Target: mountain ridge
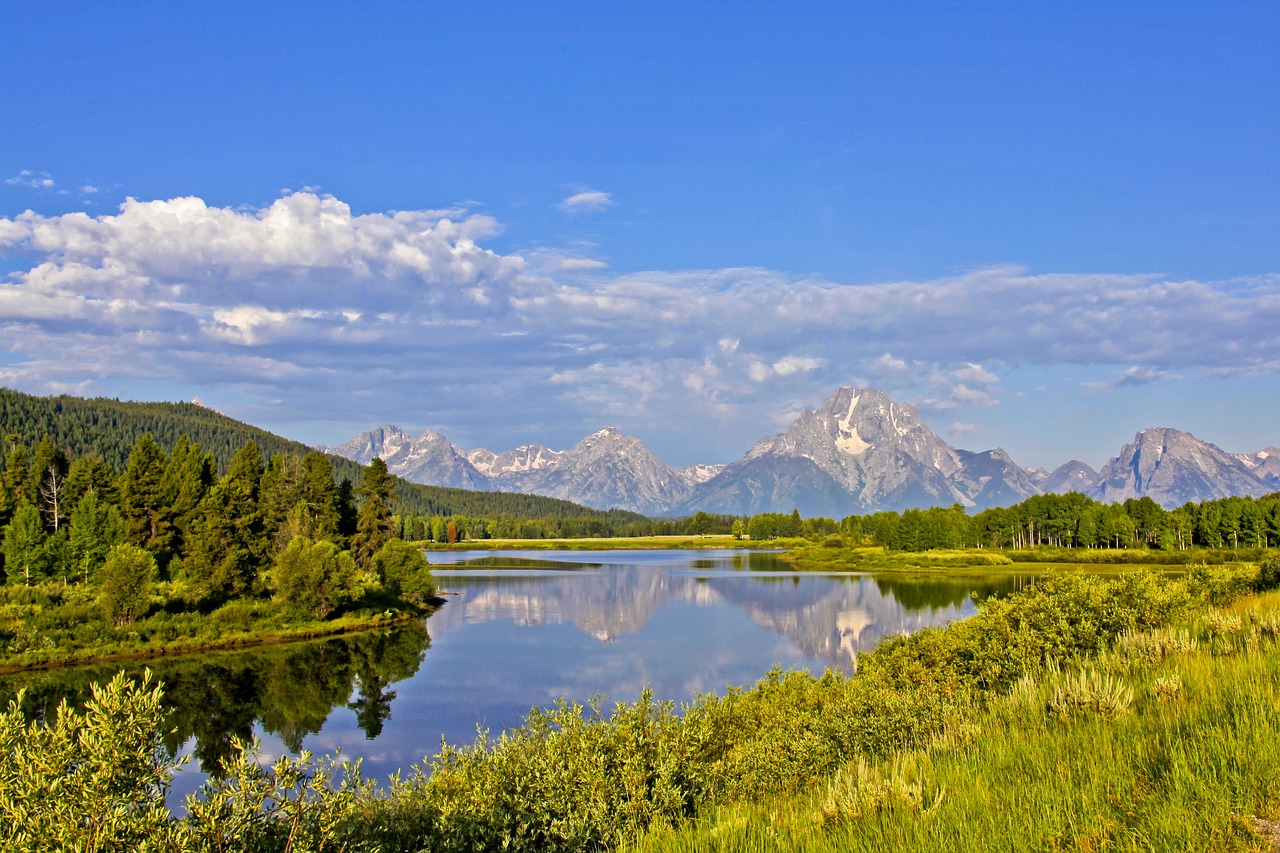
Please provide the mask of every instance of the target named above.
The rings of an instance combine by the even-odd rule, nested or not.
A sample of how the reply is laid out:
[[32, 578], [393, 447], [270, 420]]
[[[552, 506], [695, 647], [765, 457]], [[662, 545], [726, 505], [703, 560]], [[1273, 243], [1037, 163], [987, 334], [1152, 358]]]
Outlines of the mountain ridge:
[[321, 448], [340, 455], [370, 448], [384, 431], [397, 430], [386, 444], [388, 469], [419, 482], [467, 476], [476, 488], [543, 494], [602, 509], [617, 507], [650, 515], [690, 515], [700, 511], [738, 515], [799, 510], [805, 515], [834, 517], [916, 507], [958, 504], [972, 510], [1013, 505], [1035, 494], [1077, 492], [1108, 502], [1147, 496], [1167, 507], [1230, 495], [1261, 495], [1280, 488], [1280, 448], [1270, 447], [1252, 454], [1230, 454], [1188, 433], [1165, 427], [1144, 429], [1099, 471], [1074, 459], [1049, 472], [1019, 467], [1003, 448], [975, 451], [953, 448], [927, 426], [914, 406], [895, 402], [877, 388], [837, 388], [820, 407], [800, 413], [785, 431], [759, 439], [739, 460], [723, 465], [667, 466], [639, 439], [610, 426], [594, 432], [566, 451], [531, 443], [498, 454], [485, 448], [462, 450], [431, 429], [423, 432], [421, 450], [406, 446], [407, 433], [390, 426], [369, 431], [340, 446]]

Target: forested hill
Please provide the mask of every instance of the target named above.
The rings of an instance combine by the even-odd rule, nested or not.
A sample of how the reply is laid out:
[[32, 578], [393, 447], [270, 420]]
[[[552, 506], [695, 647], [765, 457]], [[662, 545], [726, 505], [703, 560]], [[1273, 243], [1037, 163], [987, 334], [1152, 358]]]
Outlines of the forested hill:
[[[277, 454], [306, 455], [312, 448], [231, 418], [194, 403], [132, 402], [106, 398], [89, 399], [71, 396], [39, 397], [0, 387], [0, 436], [33, 448], [46, 436], [71, 458], [94, 454], [119, 472], [124, 470], [131, 450], [142, 435], [150, 433], [166, 452], [170, 452], [180, 436], [185, 435], [205, 452], [212, 454], [220, 472], [226, 471], [234, 454], [252, 439], [266, 459]], [[526, 518], [603, 518], [615, 524], [644, 521], [644, 517], [631, 512], [595, 510], [567, 501], [534, 495], [471, 491], [413, 484], [397, 478], [396, 489], [404, 513], [422, 516], [508, 516]], [[330, 457], [337, 478], [360, 483], [362, 467], [357, 463], [336, 457]]]

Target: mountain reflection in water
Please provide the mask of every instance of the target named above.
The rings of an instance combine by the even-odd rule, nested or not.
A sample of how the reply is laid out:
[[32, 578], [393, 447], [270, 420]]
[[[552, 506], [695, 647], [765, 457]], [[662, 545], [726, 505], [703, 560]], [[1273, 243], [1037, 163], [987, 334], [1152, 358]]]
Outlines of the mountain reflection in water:
[[[478, 726], [497, 730], [518, 724], [531, 706], [607, 696], [610, 701], [633, 701], [647, 685], [657, 699], [686, 701], [698, 693], [752, 684], [772, 667], [850, 670], [855, 653], [870, 651], [883, 637], [943, 623], [974, 611], [973, 598], [1006, 592], [1030, 581], [1025, 577], [982, 578], [797, 572], [773, 553], [736, 551], [430, 552], [447, 603], [426, 620], [390, 630], [323, 641], [264, 647], [241, 652], [158, 659], [125, 667], [138, 675], [147, 664], [164, 683], [171, 714], [168, 748], [195, 754], [195, 768], [214, 772], [235, 738], [260, 735], [265, 756], [306, 749], [363, 759], [365, 774], [381, 778], [437, 752], [443, 737], [452, 743], [471, 742]], [[61, 699], [82, 703], [91, 682], [107, 682], [119, 666], [97, 665], [0, 677], [0, 702], [27, 688], [27, 713], [50, 719]], [[177, 793], [196, 788], [200, 773], [188, 772], [174, 782]]]

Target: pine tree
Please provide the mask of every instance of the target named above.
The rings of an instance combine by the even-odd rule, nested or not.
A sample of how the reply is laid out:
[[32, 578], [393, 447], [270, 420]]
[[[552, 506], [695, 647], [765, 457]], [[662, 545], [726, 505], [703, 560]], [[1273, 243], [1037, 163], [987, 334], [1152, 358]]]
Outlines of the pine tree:
[[335, 541], [339, 539], [338, 491], [329, 459], [318, 452], [300, 458], [294, 455], [276, 455], [263, 478], [261, 502], [265, 524], [278, 552], [283, 550], [294, 537], [303, 536], [319, 541]]
[[17, 510], [5, 530], [2, 547], [6, 577], [9, 584], [28, 586], [32, 583], [45, 580], [50, 573], [46, 548], [46, 532], [39, 510], [31, 503], [24, 503]]
[[261, 457], [254, 442], [250, 442], [234, 457], [227, 475], [216, 484], [201, 503], [199, 519], [193, 527], [193, 535], [183, 567], [189, 580], [200, 593], [213, 600], [224, 600], [257, 592], [269, 550], [258, 502], [260, 480], [262, 472]]
[[26, 447], [17, 441], [17, 437], [12, 435], [8, 437], [12, 448], [6, 458], [3, 473], [0, 477], [0, 524], [8, 524], [19, 507], [28, 502], [29, 486], [29, 456]]
[[71, 516], [69, 540], [70, 544], [70, 561], [75, 567], [79, 579], [88, 582], [96, 581], [108, 551], [124, 541], [124, 523], [117, 508], [113, 505], [100, 501], [96, 491], [91, 489], [80, 500]]
[[376, 456], [366, 468], [358, 494], [361, 500], [357, 513], [356, 532], [352, 540], [352, 550], [359, 566], [370, 567], [374, 555], [394, 536], [397, 528], [394, 520], [393, 509], [397, 500], [394, 490], [394, 479], [389, 473], [385, 462]]
[[163, 479], [162, 487], [167, 503], [163, 513], [164, 522], [173, 533], [168, 556], [175, 556], [185, 552], [197, 520], [200, 504], [211, 488], [215, 480], [213, 455], [203, 453], [185, 434], [180, 436], [170, 456]]
[[65, 499], [67, 506], [73, 510], [88, 491], [92, 490], [97, 493], [99, 501], [114, 505], [118, 504], [117, 476], [110, 466], [94, 453], [76, 458], [71, 464], [67, 474], [65, 486]]
[[120, 510], [125, 522], [127, 541], [145, 548], [153, 554], [168, 554], [172, 541], [172, 532], [164, 516], [168, 503], [166, 499], [164, 477], [167, 466], [165, 455], [152, 435], [148, 433], [138, 439], [130, 455], [127, 468], [120, 481]]

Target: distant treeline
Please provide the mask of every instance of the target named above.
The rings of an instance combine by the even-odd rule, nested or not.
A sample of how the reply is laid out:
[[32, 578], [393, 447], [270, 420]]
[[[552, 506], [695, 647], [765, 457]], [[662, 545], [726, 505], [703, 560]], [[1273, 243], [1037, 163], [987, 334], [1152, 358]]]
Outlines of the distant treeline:
[[1145, 548], [1170, 551], [1202, 548], [1268, 548], [1280, 546], [1280, 491], [1259, 498], [1235, 497], [1192, 503], [1168, 511], [1147, 497], [1106, 505], [1078, 493], [1036, 495], [1012, 507], [989, 509], [970, 516], [961, 506], [878, 513], [844, 518], [839, 525], [839, 532], [855, 540], [905, 551], [962, 548], [1022, 548], [1046, 546], [1093, 549]]

